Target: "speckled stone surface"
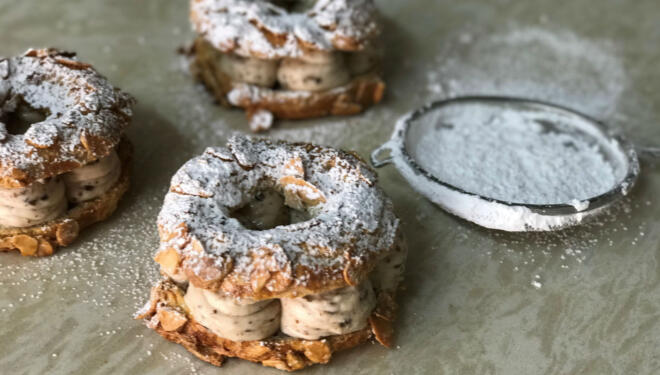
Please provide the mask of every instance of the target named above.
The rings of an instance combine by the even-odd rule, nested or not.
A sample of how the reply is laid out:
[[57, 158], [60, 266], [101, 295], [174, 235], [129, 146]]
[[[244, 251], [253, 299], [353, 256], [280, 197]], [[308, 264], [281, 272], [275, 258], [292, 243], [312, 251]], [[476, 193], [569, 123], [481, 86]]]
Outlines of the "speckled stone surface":
[[[134, 187], [111, 219], [84, 232], [76, 244], [45, 260], [0, 253], [0, 372], [11, 374], [212, 374], [279, 373], [253, 364], [229, 359], [223, 369], [213, 368], [191, 357], [183, 348], [167, 342], [130, 317], [148, 296], [149, 285], [158, 275], [151, 255], [158, 243], [155, 222], [170, 177], [183, 162], [210, 145], [222, 145], [231, 133], [248, 129], [243, 113], [214, 106], [211, 96], [192, 81], [175, 50], [191, 38], [186, 1], [143, 0], [91, 1], [0, 0], [0, 55], [15, 55], [30, 47], [54, 46], [79, 52], [81, 60], [92, 63], [115, 84], [138, 98], [133, 128], [129, 131], [136, 148]], [[304, 373], [339, 374], [660, 374], [660, 198], [660, 166], [644, 163], [641, 181], [630, 197], [595, 222], [579, 228], [551, 234], [507, 234], [484, 230], [448, 215], [412, 191], [391, 166], [379, 170], [381, 187], [393, 198], [411, 249], [395, 350], [369, 344], [336, 356], [329, 365], [312, 368]], [[386, 20], [388, 95], [382, 104], [357, 117], [282, 123], [267, 136], [309, 141], [356, 150], [364, 156], [388, 138], [396, 117], [430, 100], [460, 94], [507, 94], [543, 99], [571, 106], [608, 122], [638, 143], [660, 144], [660, 22], [660, 6], [656, 0], [584, 0], [561, 3], [537, 0], [378, 1]]]

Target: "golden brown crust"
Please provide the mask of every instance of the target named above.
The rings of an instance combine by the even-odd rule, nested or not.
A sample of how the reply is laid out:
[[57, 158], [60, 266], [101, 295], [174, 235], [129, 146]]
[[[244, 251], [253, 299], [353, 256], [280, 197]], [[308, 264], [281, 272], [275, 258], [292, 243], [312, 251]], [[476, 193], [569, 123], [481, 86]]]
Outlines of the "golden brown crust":
[[[183, 273], [188, 281], [199, 288], [222, 292], [239, 298], [250, 298], [256, 300], [289, 297], [297, 297], [325, 292], [347, 286], [359, 285], [372, 272], [375, 265], [375, 258], [371, 257], [363, 258], [357, 257], [348, 250], [343, 253], [347, 264], [344, 268], [314, 269], [298, 264], [293, 270], [288, 266], [270, 270], [254, 267], [248, 280], [232, 273], [233, 265], [231, 258], [224, 258], [220, 262], [212, 256], [201, 256], [204, 252], [203, 247], [191, 239], [185, 222], [176, 227], [177, 231], [169, 231], [163, 226], [159, 224], [159, 232], [161, 239], [161, 249], [155, 254], [154, 259], [162, 268], [172, 274]], [[181, 243], [193, 242], [193, 248], [198, 248], [195, 254], [183, 254], [167, 244]], [[391, 253], [406, 245], [399, 227], [397, 228], [395, 240], [385, 253]], [[275, 286], [268, 288], [255, 288], [255, 284], [261, 287], [267, 282], [273, 282]], [[268, 248], [259, 253], [261, 257], [269, 256]], [[293, 283], [292, 279], [305, 281]], [[217, 268], [220, 263], [224, 268]]]
[[[234, 136], [229, 141], [227, 150], [213, 149], [185, 164], [174, 177], [158, 221], [161, 244], [155, 258], [165, 273], [179, 280], [186, 280], [199, 288], [218, 291], [233, 297], [257, 300], [287, 297], [298, 297], [333, 290], [349, 285], [356, 285], [366, 279], [382, 258], [394, 253], [402, 244], [399, 222], [394, 214], [391, 202], [376, 185], [376, 174], [363, 162], [351, 154], [325, 147], [302, 143], [295, 144]], [[323, 198], [333, 202], [331, 207], [338, 207], [340, 196], [356, 201], [345, 206], [354, 207], [382, 207], [371, 215], [364, 210], [356, 210], [349, 214], [336, 211], [294, 227], [288, 231], [295, 240], [282, 241], [281, 232], [254, 232], [227, 225], [226, 214], [216, 206], [206, 208], [206, 203], [223, 204], [234, 200], [233, 188], [241, 181], [264, 181], [272, 175], [274, 183], [282, 180], [299, 183], [291, 186], [301, 186], [297, 176], [331, 175], [331, 169], [341, 187], [330, 189], [327, 184], [305, 189], [306, 193], [292, 191], [287, 193], [287, 186], [274, 187], [284, 189], [284, 198], [291, 202], [304, 204], [313, 203]], [[267, 165], [288, 166], [285, 174], [273, 172]], [[369, 231], [351, 224], [368, 222]], [[253, 172], [248, 179], [242, 177], [245, 168]], [[243, 184], [240, 189], [253, 189]], [[221, 242], [216, 242], [216, 238], [226, 238]], [[296, 162], [292, 155], [302, 159]], [[325, 220], [334, 216], [332, 222]], [[219, 185], [226, 188], [216, 190]]]
[[[200, 359], [220, 367], [227, 357], [235, 357], [288, 371], [298, 370], [316, 364], [329, 362], [334, 352], [349, 349], [374, 338], [387, 347], [391, 346], [392, 330], [391, 326], [394, 316], [393, 293], [380, 293], [378, 305], [369, 321], [371, 326], [349, 334], [332, 336], [317, 340], [308, 340], [279, 335], [263, 340], [237, 342], [219, 337], [194, 320], [190, 315], [183, 299], [184, 291], [170, 280], [162, 280], [152, 288], [150, 302], [135, 318], [147, 320], [147, 325], [168, 340], [180, 344]], [[387, 340], [382, 340], [384, 331], [388, 333]]]
[[[328, 116], [332, 115], [336, 116], [355, 115], [376, 104], [382, 100], [385, 90], [385, 84], [378, 74], [373, 72], [354, 77], [350, 83], [342, 87], [319, 92], [309, 92], [299, 93], [283, 90], [260, 88], [242, 83], [232, 82], [229, 76], [222, 72], [216, 64], [218, 51], [202, 38], [196, 38], [194, 49], [194, 60], [192, 66], [193, 74], [206, 85], [220, 103], [226, 106], [236, 106], [245, 109], [249, 119], [259, 110], [271, 112], [275, 118], [284, 119], [301, 119]], [[227, 97], [231, 92], [231, 100]]]
[[[225, 258], [220, 262], [212, 256], [201, 256], [203, 250], [199, 244], [198, 254], [182, 254], [172, 247], [162, 245], [177, 242], [167, 241], [177, 238], [179, 243], [187, 243], [190, 237], [187, 226], [182, 223], [176, 232], [168, 232], [164, 226], [159, 225], [159, 231], [161, 238], [161, 249], [154, 255], [154, 260], [171, 273], [182, 272], [188, 281], [200, 288], [216, 291], [221, 290], [226, 293], [233, 296], [258, 300], [287, 297], [295, 297], [319, 293], [340, 288], [349, 285], [356, 285], [367, 277], [375, 265], [370, 261], [359, 261], [347, 251], [344, 256], [347, 260], [346, 268], [325, 269], [322, 271], [301, 265], [296, 265], [295, 269], [289, 271], [288, 267], [276, 270], [264, 270], [257, 268], [250, 274], [250, 278], [246, 280], [240, 276], [232, 274], [233, 266], [231, 258]], [[254, 288], [255, 284], [262, 285], [271, 280], [280, 287], [262, 288]], [[305, 280], [304, 284], [291, 282], [292, 278], [299, 280]], [[222, 264], [223, 268], [218, 268], [218, 264]], [[397, 242], [392, 246], [400, 246]]]
[[24, 228], [0, 228], [0, 251], [8, 251], [19, 250], [23, 256], [49, 256], [59, 247], [69, 245], [78, 237], [79, 231], [95, 223], [106, 219], [114, 212], [120, 199], [128, 189], [130, 184], [130, 167], [132, 155], [132, 144], [124, 137], [118, 147], [118, 154], [122, 163], [122, 173], [114, 187], [98, 198], [77, 205], [68, 211], [66, 215], [50, 222], [35, 226]]

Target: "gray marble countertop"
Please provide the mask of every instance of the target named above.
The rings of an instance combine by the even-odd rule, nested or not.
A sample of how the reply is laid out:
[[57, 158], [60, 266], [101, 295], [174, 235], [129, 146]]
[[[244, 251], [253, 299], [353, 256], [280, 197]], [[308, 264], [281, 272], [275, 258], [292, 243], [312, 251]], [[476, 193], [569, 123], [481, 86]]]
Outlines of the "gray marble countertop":
[[[186, 1], [143, 0], [89, 1], [0, 0], [0, 55], [15, 55], [30, 47], [54, 46], [73, 51], [139, 100], [130, 134], [136, 149], [132, 189], [111, 219], [86, 231], [75, 244], [46, 259], [27, 259], [14, 254], [0, 254], [0, 368], [3, 374], [211, 374], [280, 373], [251, 363], [230, 359], [221, 370], [205, 364], [130, 318], [145, 301], [158, 269], [150, 257], [158, 243], [155, 222], [170, 177], [183, 162], [210, 145], [222, 145], [230, 133], [247, 131], [243, 112], [217, 107], [206, 90], [193, 82], [176, 50], [191, 38]], [[329, 365], [311, 368], [304, 373], [343, 374], [660, 374], [660, 209], [660, 168], [646, 163], [638, 186], [626, 200], [592, 223], [554, 234], [509, 234], [481, 229], [445, 213], [414, 192], [391, 166], [379, 170], [381, 185], [393, 199], [411, 249], [397, 330], [397, 346], [390, 351], [372, 343], [335, 356]], [[660, 4], [655, 0], [603, 0], [560, 2], [535, 0], [377, 1], [386, 19], [386, 71], [389, 87], [385, 101], [362, 116], [281, 123], [266, 136], [319, 143], [355, 150], [365, 156], [389, 137], [395, 118], [431, 100], [465, 94], [495, 94], [531, 97], [569, 106], [603, 120], [639, 143], [660, 145]]]

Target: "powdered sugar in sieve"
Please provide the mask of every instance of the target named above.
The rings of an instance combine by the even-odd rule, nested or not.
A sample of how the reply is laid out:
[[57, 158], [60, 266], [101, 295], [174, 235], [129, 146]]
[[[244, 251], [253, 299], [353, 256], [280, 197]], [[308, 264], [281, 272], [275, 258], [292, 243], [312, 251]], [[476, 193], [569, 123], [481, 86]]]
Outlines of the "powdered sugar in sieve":
[[[543, 103], [521, 99], [494, 97], [465, 97], [438, 102], [410, 114], [400, 120], [391, 140], [371, 154], [375, 166], [391, 161], [417, 190], [450, 212], [486, 227], [512, 231], [539, 230], [554, 230], [579, 223], [585, 218], [600, 211], [617, 198], [628, 193], [635, 181], [640, 168], [635, 151], [626, 141], [610, 133], [595, 120], [570, 110]], [[384, 150], [389, 150], [392, 156], [385, 161], [379, 160]]]

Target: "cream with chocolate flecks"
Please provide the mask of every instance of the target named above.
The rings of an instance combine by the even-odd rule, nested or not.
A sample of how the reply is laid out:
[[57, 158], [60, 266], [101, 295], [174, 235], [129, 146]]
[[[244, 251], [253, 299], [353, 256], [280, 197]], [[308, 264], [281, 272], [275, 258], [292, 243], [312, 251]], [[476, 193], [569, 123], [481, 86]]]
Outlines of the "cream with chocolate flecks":
[[337, 54], [337, 57], [325, 63], [319, 63], [309, 62], [299, 59], [284, 59], [281, 64], [278, 70], [277, 75], [278, 80], [284, 89], [298, 91], [321, 91], [339, 87], [346, 84], [350, 81], [351, 77], [345, 63], [342, 55]]
[[375, 269], [370, 275], [370, 279], [375, 289], [381, 291], [392, 292], [396, 290], [404, 278], [405, 265], [408, 251], [406, 246], [404, 244], [403, 238], [400, 238], [395, 247], [389, 254], [379, 261]]
[[67, 208], [67, 203], [65, 195], [65, 186], [63, 182], [59, 177], [45, 179], [39, 182], [35, 182], [26, 187], [18, 188], [0, 188], [0, 225], [6, 227], [14, 227], [18, 228], [27, 227], [43, 223], [54, 219], [63, 214]]
[[254, 193], [254, 199], [238, 210], [233, 212], [233, 216], [239, 220], [246, 228], [260, 230], [270, 229], [280, 225], [288, 225], [291, 221], [289, 208], [284, 205], [285, 200], [283, 196], [273, 190], [267, 190], [265, 191], [258, 191]]
[[281, 331], [289, 336], [313, 340], [319, 339], [326, 336], [345, 334], [359, 330], [367, 326], [367, 320], [376, 304], [376, 300], [371, 283], [367, 282], [355, 287], [351, 286], [316, 295], [309, 295], [298, 298], [281, 298], [282, 312]]
[[69, 201], [73, 203], [77, 203], [97, 198], [114, 186], [118, 179], [121, 173], [121, 163], [115, 151], [111, 151], [110, 155], [90, 163], [82, 167], [77, 168], [62, 176], [67, 188], [67, 196]]
[[267, 60], [250, 57], [244, 57], [233, 54], [218, 54], [221, 70], [227, 74], [233, 81], [242, 82], [264, 87], [271, 87], [276, 83], [277, 77], [277, 71], [279, 62], [274, 60]]
[[281, 308], [279, 301], [275, 300], [260, 301], [252, 304], [248, 303], [242, 304], [208, 291], [198, 288], [191, 284], [188, 288], [184, 299], [194, 319], [220, 337], [236, 341], [246, 341], [263, 339], [273, 335], [279, 329]]

